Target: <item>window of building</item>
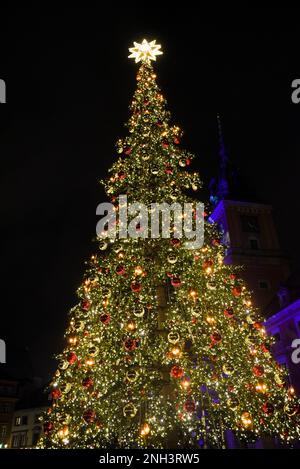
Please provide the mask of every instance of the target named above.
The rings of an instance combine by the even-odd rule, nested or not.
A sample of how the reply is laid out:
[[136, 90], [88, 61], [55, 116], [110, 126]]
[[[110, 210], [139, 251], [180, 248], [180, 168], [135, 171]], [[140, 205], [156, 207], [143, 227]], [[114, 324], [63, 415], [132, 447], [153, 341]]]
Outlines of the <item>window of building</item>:
[[260, 231], [259, 227], [258, 218], [255, 216], [242, 215], [241, 217], [242, 229], [244, 232], [253, 233], [259, 233]]
[[21, 417], [19, 416], [15, 418], [15, 426], [20, 426], [21, 424]]
[[28, 423], [28, 416], [22, 416], [22, 420], [21, 423], [22, 421], [21, 425], [27, 425]]
[[15, 434], [14, 436], [13, 434], [12, 441], [12, 447], [15, 448], [19, 447], [19, 434]]
[[266, 290], [269, 289], [269, 285], [268, 281], [264, 280], [260, 280], [262, 281], [259, 281], [259, 288], [262, 289]]
[[6, 425], [2, 425], [0, 429], [0, 437], [1, 439], [5, 438], [7, 433], [7, 429]]
[[5, 402], [0, 404], [0, 413], [7, 413], [11, 412], [11, 410], [12, 408], [10, 403], [5, 403]]
[[250, 249], [254, 250], [258, 250], [259, 248], [259, 244], [257, 239], [255, 238], [250, 238], [249, 241]]
[[12, 440], [12, 446], [13, 448], [17, 448], [26, 446], [27, 442], [27, 436], [26, 432], [20, 432], [22, 433], [17, 433], [13, 435]]

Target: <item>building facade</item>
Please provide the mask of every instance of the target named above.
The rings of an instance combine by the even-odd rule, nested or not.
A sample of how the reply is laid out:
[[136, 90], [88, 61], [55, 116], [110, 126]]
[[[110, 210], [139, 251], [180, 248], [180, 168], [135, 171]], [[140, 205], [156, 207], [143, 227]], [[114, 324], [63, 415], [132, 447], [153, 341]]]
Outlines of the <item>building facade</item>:
[[13, 416], [16, 403], [18, 399], [18, 382], [8, 376], [3, 375], [0, 379], [0, 448], [4, 448], [9, 447], [12, 424]]
[[39, 407], [28, 408], [22, 409], [18, 409], [14, 411], [9, 447], [13, 449], [24, 448], [30, 448], [35, 447], [42, 432], [42, 424], [40, 420], [40, 417], [47, 408], [47, 406], [43, 406]]

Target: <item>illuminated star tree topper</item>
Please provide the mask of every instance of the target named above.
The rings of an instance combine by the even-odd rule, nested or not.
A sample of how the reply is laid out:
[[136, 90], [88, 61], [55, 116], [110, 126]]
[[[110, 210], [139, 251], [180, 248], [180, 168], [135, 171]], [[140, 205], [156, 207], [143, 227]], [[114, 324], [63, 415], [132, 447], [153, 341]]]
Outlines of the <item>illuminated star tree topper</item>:
[[161, 55], [164, 53], [159, 49], [161, 49], [161, 45], [160, 44], [156, 44], [156, 40], [149, 42], [145, 39], [140, 43], [134, 42], [134, 47], [129, 48], [129, 52], [131, 52], [131, 54], [127, 57], [130, 58], [134, 58], [136, 63], [140, 62], [140, 61], [148, 63], [150, 63], [151, 60], [156, 61], [156, 57], [157, 55]]

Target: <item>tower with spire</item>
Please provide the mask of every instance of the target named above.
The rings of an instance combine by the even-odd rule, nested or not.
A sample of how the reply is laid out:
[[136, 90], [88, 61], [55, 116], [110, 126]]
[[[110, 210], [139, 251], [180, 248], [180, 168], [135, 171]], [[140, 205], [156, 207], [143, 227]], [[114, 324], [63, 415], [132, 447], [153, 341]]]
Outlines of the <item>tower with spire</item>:
[[272, 206], [258, 202], [254, 194], [250, 195], [244, 188], [240, 188], [234, 176], [235, 171], [230, 170], [230, 160], [225, 146], [223, 129], [219, 113], [217, 119], [219, 146], [219, 175], [210, 182], [210, 201], [212, 205], [211, 221], [217, 223], [223, 235], [223, 242], [227, 247], [227, 253], [225, 261], [229, 264], [243, 265], [241, 275], [254, 293], [255, 304], [267, 318], [270, 313], [267, 308], [278, 289], [279, 284], [285, 281], [289, 275], [289, 262], [280, 247], [272, 212]]

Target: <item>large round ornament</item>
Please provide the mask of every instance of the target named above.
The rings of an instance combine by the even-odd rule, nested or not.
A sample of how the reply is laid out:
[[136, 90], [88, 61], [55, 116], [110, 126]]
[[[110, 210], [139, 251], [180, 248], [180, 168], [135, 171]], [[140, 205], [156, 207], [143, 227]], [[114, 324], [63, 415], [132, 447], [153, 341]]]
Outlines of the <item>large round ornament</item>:
[[217, 285], [215, 281], [210, 281], [206, 283], [206, 285], [208, 289], [213, 291], [217, 289]]
[[167, 259], [170, 264], [174, 264], [176, 263], [178, 258], [177, 257], [174, 253], [170, 253], [169, 255], [168, 253]]
[[117, 275], [121, 275], [120, 276], [124, 275], [126, 271], [124, 266], [122, 265], [118, 265], [116, 269], [116, 271]]
[[62, 370], [66, 370], [67, 369], [69, 365], [68, 361], [61, 361], [58, 366], [58, 368]]
[[87, 388], [87, 389], [92, 387], [93, 385], [93, 379], [91, 377], [87, 377], [83, 379], [82, 382], [83, 387]]
[[90, 309], [91, 303], [87, 300], [82, 300], [81, 305], [82, 310], [87, 311]]
[[132, 383], [136, 381], [138, 377], [138, 371], [134, 369], [131, 369], [126, 372], [126, 379], [130, 382]]
[[216, 344], [221, 342], [222, 338], [221, 334], [218, 332], [214, 332], [210, 337], [212, 342], [214, 343], [212, 344]]
[[135, 350], [137, 346], [136, 339], [129, 338], [124, 341], [124, 346], [125, 350], [130, 351], [131, 351]]
[[189, 413], [193, 413], [195, 411], [196, 407], [195, 402], [191, 400], [187, 400], [184, 404], [184, 410]]
[[247, 429], [251, 429], [253, 425], [253, 423], [251, 415], [249, 412], [246, 411], [242, 413], [241, 418], [241, 422], [243, 427]]
[[142, 285], [141, 284], [137, 282], [133, 282], [132, 284], [131, 282], [131, 290], [135, 293], [139, 293], [141, 291], [142, 287]]
[[78, 320], [77, 319], [74, 323], [73, 327], [76, 331], [80, 331], [84, 329], [84, 321]]
[[105, 241], [104, 240], [100, 240], [99, 243], [99, 249], [103, 251], [107, 249], [108, 245], [109, 244]]
[[229, 376], [233, 374], [234, 372], [234, 366], [231, 364], [224, 364], [222, 368], [223, 371], [225, 375]]
[[179, 277], [173, 277], [171, 280], [171, 284], [174, 288], [178, 288], [180, 287], [182, 283]]
[[89, 346], [88, 353], [91, 356], [97, 356], [99, 352], [99, 348], [97, 346], [93, 345], [90, 348]]
[[234, 411], [235, 410], [239, 407], [240, 404], [238, 398], [235, 396], [233, 396], [229, 399], [228, 399], [227, 403], [229, 408]]
[[92, 423], [95, 419], [96, 415], [95, 411], [91, 409], [87, 409], [83, 414], [83, 419], [88, 423]]
[[72, 387], [71, 383], [62, 383], [61, 385], [60, 383], [60, 388], [62, 393], [65, 394], [69, 393]]
[[169, 342], [169, 343], [174, 344], [178, 343], [180, 339], [180, 336], [178, 332], [176, 331], [171, 331], [168, 335], [167, 337]]
[[77, 361], [77, 357], [75, 353], [73, 352], [71, 352], [68, 356], [68, 360], [69, 364], [72, 364], [76, 362]]
[[45, 435], [47, 435], [53, 431], [54, 427], [54, 426], [53, 422], [46, 422], [43, 424], [43, 428]]
[[170, 373], [171, 377], [176, 378], [180, 378], [184, 375], [184, 371], [180, 366], [176, 365], [175, 365], [171, 367]]
[[232, 292], [233, 296], [238, 297], [240, 296], [242, 292], [242, 288], [240, 286], [236, 286], [232, 288]]
[[106, 313], [102, 313], [100, 316], [100, 320], [102, 324], [107, 325], [109, 324], [111, 319], [110, 315]]
[[264, 367], [260, 365], [255, 365], [252, 369], [254, 375], [258, 377], [263, 376], [264, 374]]
[[224, 311], [224, 313], [225, 317], [230, 318], [232, 318], [234, 316], [234, 312], [233, 308], [226, 308]]
[[52, 390], [51, 395], [53, 400], [57, 400], [61, 398], [62, 394], [61, 390], [58, 388], [56, 388]]
[[134, 308], [133, 312], [134, 316], [139, 317], [143, 317], [145, 313], [145, 308], [143, 306], [139, 306], [139, 307]]
[[123, 413], [124, 417], [129, 418], [134, 418], [137, 413], [137, 408], [131, 403], [127, 403], [123, 408]]
[[296, 402], [292, 400], [289, 400], [284, 406], [284, 411], [287, 415], [291, 417], [295, 415], [299, 412], [299, 404]]
[[271, 416], [274, 412], [274, 406], [269, 402], [265, 402], [262, 407], [262, 411], [268, 416]]

